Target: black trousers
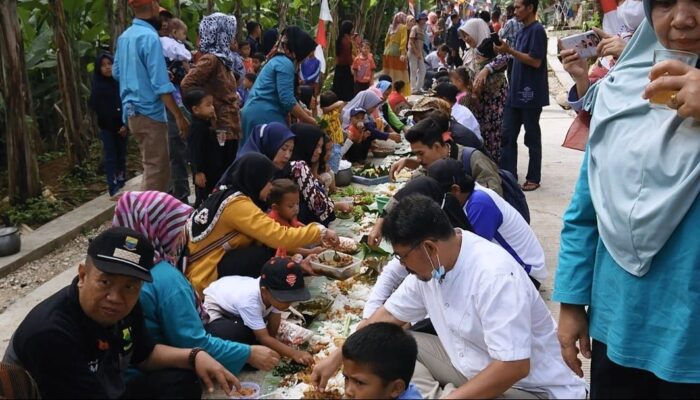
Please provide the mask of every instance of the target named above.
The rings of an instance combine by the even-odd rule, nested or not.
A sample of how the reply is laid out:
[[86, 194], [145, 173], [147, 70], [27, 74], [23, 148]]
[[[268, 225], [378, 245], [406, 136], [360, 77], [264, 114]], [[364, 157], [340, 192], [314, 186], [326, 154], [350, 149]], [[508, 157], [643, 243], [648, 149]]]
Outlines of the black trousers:
[[518, 177], [517, 170], [518, 146], [517, 140], [522, 126], [524, 125], [525, 129], [525, 136], [524, 141], [529, 151], [529, 161], [526, 179], [530, 182], [536, 183], [540, 183], [541, 175], [542, 146], [541, 133], [539, 122], [542, 108], [515, 108], [506, 106], [504, 110], [502, 126], [501, 130], [502, 136], [500, 167], [512, 173], [516, 178]]
[[591, 367], [591, 399], [636, 399], [640, 398], [669, 399], [695, 399], [700, 398], [700, 384], [692, 384], [674, 383], [662, 380], [649, 371], [621, 366], [610, 360], [607, 355], [607, 346], [601, 342], [593, 340]]
[[123, 397], [125, 399], [182, 399], [201, 398], [202, 392], [202, 387], [194, 371], [190, 370], [170, 368], [161, 370], [144, 372], [127, 383], [126, 391]]
[[254, 332], [249, 327], [245, 326], [244, 321], [239, 316], [230, 316], [217, 319], [207, 324], [205, 330], [213, 336], [227, 340], [252, 345], [257, 344]]
[[217, 272], [219, 277], [235, 275], [240, 276], [246, 276], [256, 278], [260, 276], [261, 268], [274, 254], [274, 250], [261, 245], [257, 245], [236, 249], [232, 249], [226, 253], [217, 266]]

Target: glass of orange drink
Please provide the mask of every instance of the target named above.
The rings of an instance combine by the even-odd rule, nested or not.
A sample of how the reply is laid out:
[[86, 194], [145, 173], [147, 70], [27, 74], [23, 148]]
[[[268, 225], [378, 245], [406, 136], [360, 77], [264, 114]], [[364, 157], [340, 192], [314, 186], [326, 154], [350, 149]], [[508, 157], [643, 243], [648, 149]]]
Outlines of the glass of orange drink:
[[[663, 61], [670, 60], [674, 60], [682, 62], [695, 68], [699, 56], [696, 54], [683, 51], [666, 49], [656, 49], [654, 52], [653, 64], [655, 65]], [[649, 99], [651, 107], [658, 108], [668, 108], [673, 95], [677, 94], [677, 91], [664, 91], [658, 93]]]

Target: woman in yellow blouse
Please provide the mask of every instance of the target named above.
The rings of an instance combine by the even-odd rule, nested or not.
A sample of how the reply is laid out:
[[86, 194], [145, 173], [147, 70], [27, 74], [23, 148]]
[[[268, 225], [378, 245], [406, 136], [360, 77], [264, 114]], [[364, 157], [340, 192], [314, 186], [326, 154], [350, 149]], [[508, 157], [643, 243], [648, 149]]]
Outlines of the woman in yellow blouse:
[[258, 153], [250, 153], [238, 159], [233, 165], [232, 172], [223, 182], [218, 191], [212, 194], [192, 215], [187, 224], [188, 252], [185, 274], [199, 294], [212, 282], [221, 276], [234, 275], [257, 277], [263, 264], [273, 255], [276, 248], [298, 248], [323, 242], [334, 246], [339, 242], [336, 233], [320, 224], [313, 223], [304, 227], [294, 228], [282, 226], [264, 213], [265, 204], [276, 168], [268, 158]]
[[407, 16], [404, 12], [400, 12], [395, 15], [385, 38], [385, 47], [383, 55], [383, 73], [391, 76], [393, 82], [400, 80], [406, 83], [401, 93], [405, 96], [411, 95], [410, 78], [408, 73], [407, 54], [407, 47], [408, 33], [406, 23]]

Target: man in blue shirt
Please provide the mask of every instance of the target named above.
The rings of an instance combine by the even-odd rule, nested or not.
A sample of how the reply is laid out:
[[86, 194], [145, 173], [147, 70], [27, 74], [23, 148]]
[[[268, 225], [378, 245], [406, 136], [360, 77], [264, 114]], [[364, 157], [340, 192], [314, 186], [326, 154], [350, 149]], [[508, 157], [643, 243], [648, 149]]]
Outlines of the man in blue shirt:
[[159, 4], [157, 0], [128, 0], [135, 16], [132, 26], [118, 38], [115, 61], [113, 67], [113, 77], [119, 81], [124, 121], [139, 143], [144, 171], [142, 186], [142, 190], [167, 191], [170, 175], [165, 106], [174, 117], [182, 137], [187, 134], [189, 124], [175, 102], [172, 93], [175, 89], [169, 78], [158, 34], [160, 22], [159, 13]]
[[500, 46], [494, 45], [499, 53], [511, 55], [513, 63], [509, 92], [505, 106], [502, 127], [502, 151], [500, 166], [517, 176], [517, 140], [522, 124], [525, 128], [525, 144], [529, 150], [529, 162], [526, 180], [522, 187], [525, 192], [535, 190], [540, 187], [541, 169], [541, 132], [539, 123], [542, 107], [549, 104], [548, 80], [546, 62], [547, 38], [544, 27], [535, 19], [539, 0], [515, 0], [515, 18], [523, 24], [523, 28], [516, 36], [514, 48], [504, 41]]

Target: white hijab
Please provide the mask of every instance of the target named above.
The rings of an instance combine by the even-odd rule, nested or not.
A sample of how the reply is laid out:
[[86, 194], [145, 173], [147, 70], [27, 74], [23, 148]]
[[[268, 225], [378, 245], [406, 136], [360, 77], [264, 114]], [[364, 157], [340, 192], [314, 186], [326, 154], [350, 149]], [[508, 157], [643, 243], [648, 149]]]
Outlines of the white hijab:
[[477, 73], [479, 69], [476, 62], [477, 58], [476, 49], [483, 41], [490, 36], [490, 30], [488, 24], [480, 18], [471, 18], [458, 29], [475, 40], [476, 45], [474, 47], [470, 47], [465, 53], [463, 59], [464, 63], [474, 76]]

